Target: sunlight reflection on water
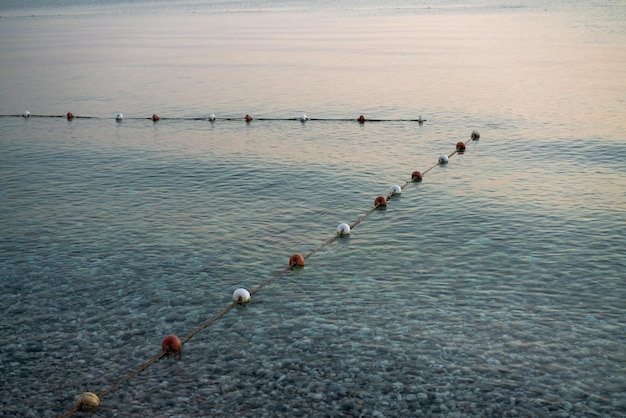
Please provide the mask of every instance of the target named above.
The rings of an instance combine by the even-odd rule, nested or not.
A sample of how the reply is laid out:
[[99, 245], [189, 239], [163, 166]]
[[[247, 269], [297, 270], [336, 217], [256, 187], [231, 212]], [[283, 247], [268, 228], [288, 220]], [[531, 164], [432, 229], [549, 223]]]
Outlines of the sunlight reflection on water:
[[[93, 1], [88, 8], [51, 8], [59, 13], [17, 17], [2, 12], [0, 31], [0, 114], [18, 115], [29, 108], [32, 118], [0, 117], [0, 249], [0, 308], [5, 342], [0, 351], [0, 404], [7, 415], [55, 416], [70, 408], [76, 393], [103, 390], [155, 354], [164, 335], [187, 333], [228, 304], [235, 287], [253, 288], [284, 267], [291, 253], [312, 251], [334, 235], [338, 222], [354, 222], [394, 183], [405, 183], [412, 172], [434, 166], [421, 183], [411, 183], [382, 210], [375, 211], [347, 237], [333, 242], [307, 260], [307, 267], [287, 273], [188, 342], [180, 360], [164, 359], [105, 398], [97, 415], [256, 416], [333, 415], [619, 415], [625, 408], [623, 248], [626, 235], [623, 97], [625, 83], [622, 29], [598, 30], [597, 9], [579, 15], [543, 10], [544, 6], [518, 10], [480, 3], [466, 10], [446, 3], [444, 10], [385, 9], [302, 11], [299, 3], [286, 2], [285, 9], [226, 13], [190, 0], [181, 11], [145, 10], [146, 1], [109, 7]], [[445, 166], [434, 165], [440, 152], [451, 153], [456, 142], [468, 140], [472, 128], [483, 134]], [[242, 117], [296, 118], [300, 113], [342, 121], [254, 120], [247, 125]], [[369, 119], [428, 119], [424, 124], [402, 121], [356, 123], [359, 114]], [[40, 118], [36, 115], [63, 115], [68, 111], [95, 119]], [[214, 114], [239, 120], [187, 120]], [[23, 397], [37, 397], [39, 404], [21, 405]], [[147, 118], [155, 111], [164, 118], [156, 124]], [[126, 115], [121, 124], [112, 120], [117, 111]]]

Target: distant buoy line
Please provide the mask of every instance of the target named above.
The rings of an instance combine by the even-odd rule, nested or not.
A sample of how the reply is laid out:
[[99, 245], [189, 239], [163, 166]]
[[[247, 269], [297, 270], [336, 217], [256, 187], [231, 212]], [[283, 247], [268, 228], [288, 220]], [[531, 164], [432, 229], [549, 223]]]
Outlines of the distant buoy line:
[[469, 142], [478, 140], [480, 136], [479, 131], [473, 130], [468, 141], [457, 141], [455, 149], [451, 154], [439, 154], [437, 162], [422, 172], [418, 171], [412, 171], [411, 178], [402, 185], [398, 184], [391, 185], [387, 194], [377, 196], [372, 206], [352, 224], [340, 223], [336, 228], [336, 232], [333, 236], [305, 255], [297, 253], [290, 256], [288, 264], [282, 269], [278, 271], [255, 288], [248, 290], [244, 288], [236, 288], [232, 295], [232, 302], [225, 307], [219, 312], [205, 321], [182, 338], [175, 335], [168, 335], [162, 342], [160, 351], [154, 356], [127, 375], [121, 378], [107, 389], [97, 394], [92, 392], [84, 392], [77, 396], [74, 407], [61, 415], [60, 418], [68, 417], [77, 412], [93, 412], [100, 406], [101, 398], [113, 392], [129, 380], [143, 371], [164, 357], [169, 355], [180, 356], [183, 346], [195, 335], [230, 312], [234, 307], [251, 302], [251, 296], [282, 276], [295, 269], [304, 267], [307, 259], [337, 240], [350, 236], [352, 230], [376, 210], [384, 210], [389, 202], [411, 183], [418, 183], [422, 181], [424, 175], [439, 165], [446, 165], [452, 156], [464, 153]]
[[118, 122], [125, 120], [150, 120], [156, 122], [169, 120], [176, 121], [207, 121], [211, 122], [222, 121], [244, 121], [248, 123], [255, 121], [299, 121], [303, 123], [310, 121], [345, 122], [355, 121], [361, 124], [368, 122], [417, 122], [419, 125], [426, 121], [421, 115], [417, 118], [413, 119], [385, 119], [383, 118], [374, 119], [365, 118], [364, 114], [354, 118], [312, 118], [303, 113], [297, 117], [254, 117], [248, 114], [242, 117], [228, 117], [230, 116], [218, 117], [212, 113], [207, 116], [195, 117], [162, 117], [155, 113], [151, 116], [145, 117], [124, 117], [123, 113], [117, 113], [111, 117], [91, 116], [81, 116], [68, 112], [64, 115], [35, 115], [28, 111], [24, 111], [22, 114], [8, 115], [0, 115], [0, 117], [44, 118], [64, 118], [70, 121], [77, 119], [98, 119], [103, 120], [112, 119]]

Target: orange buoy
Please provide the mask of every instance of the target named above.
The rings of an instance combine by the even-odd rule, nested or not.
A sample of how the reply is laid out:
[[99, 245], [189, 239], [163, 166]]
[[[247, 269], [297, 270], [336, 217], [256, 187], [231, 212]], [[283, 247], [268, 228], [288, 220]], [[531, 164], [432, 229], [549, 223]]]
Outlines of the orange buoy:
[[289, 261], [289, 265], [292, 267], [303, 267], [305, 264], [305, 260], [303, 255], [299, 253], [296, 253], [291, 256]]
[[66, 116], [67, 118], [67, 120], [71, 120], [75, 117], [74, 116], [72, 112], [67, 112]]
[[162, 350], [168, 353], [174, 353], [179, 352], [182, 348], [182, 342], [181, 340], [178, 336], [174, 335], [169, 335], [164, 339], [162, 343]]
[[365, 122], [365, 117], [362, 115], [360, 115], [358, 119], [358, 122], [362, 124]]
[[377, 207], [386, 207], [387, 203], [386, 198], [382, 196], [378, 196], [375, 200], [374, 205]]
[[250, 122], [254, 119], [248, 114], [246, 114], [245, 116], [245, 120], [246, 122]]
[[152, 115], [152, 121], [157, 122], [155, 121], [159, 121], [160, 118], [156, 113]]
[[418, 171], [414, 171], [411, 176], [412, 180], [415, 182], [421, 182], [422, 180], [422, 174]]
[[457, 152], [462, 153], [465, 151], [466, 147], [464, 143], [465, 142], [459, 141], [461, 142], [457, 142], [456, 147]]

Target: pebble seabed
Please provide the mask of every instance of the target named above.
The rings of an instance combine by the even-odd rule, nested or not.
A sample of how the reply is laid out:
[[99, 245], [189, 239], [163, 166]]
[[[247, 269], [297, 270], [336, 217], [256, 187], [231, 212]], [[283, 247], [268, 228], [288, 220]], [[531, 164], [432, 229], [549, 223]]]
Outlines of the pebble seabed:
[[[309, 258], [304, 269], [293, 269], [253, 295], [250, 304], [238, 306], [185, 343], [180, 355], [168, 355], [102, 398], [94, 417], [159, 417], [426, 416], [623, 417], [626, 413], [626, 356], [621, 264], [613, 248], [620, 248], [622, 235], [600, 232], [602, 240], [588, 240], [597, 228], [572, 221], [574, 232], [565, 242], [551, 242], [553, 219], [515, 217], [511, 209], [502, 220], [500, 207], [464, 222], [469, 192], [459, 201], [452, 195], [428, 194], [428, 222], [421, 222], [413, 210], [431, 183], [426, 182], [416, 191], [404, 194], [384, 211], [377, 211], [347, 237], [339, 239]], [[289, 252], [260, 258], [258, 242], [238, 242], [230, 230], [213, 239], [221, 249], [212, 254], [211, 243], [197, 236], [195, 223], [186, 230], [193, 239], [178, 241], [179, 233], [166, 234], [141, 224], [109, 230], [103, 237], [98, 223], [90, 231], [79, 218], [57, 235], [35, 222], [25, 226], [20, 238], [6, 244], [14, 259], [3, 268], [1, 300], [3, 343], [0, 347], [0, 413], [4, 416], [55, 417], [71, 409], [77, 396], [86, 391], [101, 393], [158, 353], [165, 335], [183, 336], [230, 304], [235, 288], [254, 288], [287, 263]], [[291, 244], [289, 233], [275, 224], [274, 213], [267, 223], [267, 247], [307, 249]], [[335, 214], [327, 229], [309, 238], [314, 248], [335, 233]], [[432, 191], [445, 188], [434, 182], [462, 171], [460, 161], [453, 174], [434, 176]], [[534, 232], [517, 241], [505, 234], [516, 235], [532, 227]], [[293, 194], [287, 190], [275, 199]]]
[[[625, 362], [623, 346], [611, 337], [624, 330], [610, 321], [551, 310], [547, 305], [531, 314], [510, 303], [510, 298], [494, 293], [483, 302], [488, 314], [468, 311], [475, 303], [460, 285], [439, 283], [443, 295], [457, 294], [456, 298], [435, 299], [422, 294], [418, 310], [405, 282], [373, 277], [338, 286], [299, 283], [297, 270], [280, 279], [283, 286], [273, 285], [272, 291], [257, 293], [250, 304], [239, 306], [186, 343], [180, 356], [167, 356], [102, 399], [100, 407], [92, 416], [141, 416], [164, 417], [217, 416], [275, 417], [280, 416], [435, 416], [458, 417], [482, 416], [571, 417], [602, 416], [621, 417], [626, 412], [626, 378], [611, 366]], [[86, 390], [103, 390], [158, 352], [160, 341], [138, 326], [147, 317], [130, 312], [123, 320], [106, 323], [107, 335], [102, 339], [101, 317], [84, 321], [82, 331], [64, 345], [54, 347], [52, 342], [69, 336], [51, 331], [33, 341], [4, 340], [2, 368], [8, 367], [7, 383], [1, 390], [3, 416], [56, 416], [73, 406], [73, 397]], [[171, 298], [166, 302], [156, 296], [140, 304], [160, 322], [180, 325], [196, 323], [206, 311], [199, 294], [196, 298]], [[314, 300], [344, 290], [347, 284], [354, 294], [350, 303], [331, 303]], [[395, 297], [404, 285], [407, 296], [391, 300], [384, 290], [393, 287]], [[375, 285], [381, 290], [377, 293], [365, 290]], [[293, 298], [297, 285], [301, 298]]]

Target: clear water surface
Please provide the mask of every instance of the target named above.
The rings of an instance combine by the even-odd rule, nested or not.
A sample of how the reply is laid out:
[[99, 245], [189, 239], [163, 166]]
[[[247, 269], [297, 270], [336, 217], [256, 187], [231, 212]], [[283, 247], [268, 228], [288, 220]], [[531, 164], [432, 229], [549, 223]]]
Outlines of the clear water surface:
[[[354, 228], [350, 237], [338, 239], [309, 257], [305, 268], [287, 272], [253, 295], [251, 304], [237, 307], [187, 341], [180, 357], [166, 357], [106, 396], [93, 416], [619, 416], [626, 414], [626, 258], [626, 72], [626, 8], [622, 2], [391, 2], [260, 2], [138, 1], [57, 3], [57, 1], [4, 2], [0, 9], [0, 328], [4, 341], [0, 349], [0, 416], [54, 417], [70, 410], [81, 391], [101, 393], [159, 352], [162, 339], [169, 334], [185, 335], [229, 305], [234, 288], [254, 288], [285, 268], [292, 253], [309, 253], [334, 236], [339, 222], [355, 223], [391, 185], [407, 183], [413, 170], [432, 170]], [[446, 165], [436, 165], [438, 154], [453, 152], [457, 141], [466, 141], [474, 128], [482, 135]], [[391, 121], [357, 123], [358, 115]], [[295, 121], [301, 113], [326, 120]], [[205, 120], [210, 113], [236, 120]], [[63, 116], [69, 110], [79, 117], [69, 122]], [[248, 113], [257, 118], [247, 125], [241, 118]], [[157, 124], [148, 119], [155, 112], [163, 118]], [[121, 124], [112, 119], [117, 112], [125, 113]], [[405, 120], [424, 117], [424, 124]]]

